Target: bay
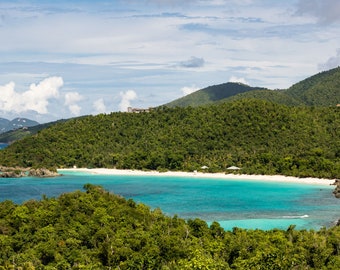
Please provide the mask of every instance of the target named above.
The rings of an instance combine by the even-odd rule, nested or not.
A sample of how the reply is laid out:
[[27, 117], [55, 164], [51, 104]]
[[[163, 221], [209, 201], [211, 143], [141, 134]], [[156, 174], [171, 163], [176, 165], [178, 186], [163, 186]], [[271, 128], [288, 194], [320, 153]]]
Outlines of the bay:
[[263, 181], [213, 179], [189, 177], [155, 176], [100, 175], [75, 172], [68, 172], [60, 177], [43, 179], [30, 177], [11, 179], [0, 179], [0, 201], [9, 200], [19, 203], [32, 199], [41, 199], [43, 195], [50, 197], [56, 197], [63, 193], [82, 189], [85, 184], [89, 183], [102, 186], [109, 191], [127, 198], [131, 198], [137, 202], [146, 204], [152, 208], [159, 208], [166, 214], [171, 216], [175, 215], [187, 219], [199, 218], [209, 222], [218, 221], [224, 229], [230, 230], [234, 227], [253, 229], [257, 228], [267, 230], [276, 228], [281, 229], [287, 229], [289, 225], [296, 225], [296, 229], [315, 229], [332, 226], [339, 217], [340, 201], [332, 196], [333, 186], [300, 184], [280, 182], [276, 183]]

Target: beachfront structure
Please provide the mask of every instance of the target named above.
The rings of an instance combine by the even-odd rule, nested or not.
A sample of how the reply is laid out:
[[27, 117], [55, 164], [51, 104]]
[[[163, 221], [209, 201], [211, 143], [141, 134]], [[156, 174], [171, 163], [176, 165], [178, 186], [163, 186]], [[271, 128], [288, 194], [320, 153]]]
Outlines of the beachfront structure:
[[240, 168], [236, 166], [231, 166], [226, 169], [230, 170], [240, 170]]
[[146, 112], [150, 112], [151, 108], [150, 107], [146, 109], [142, 108], [136, 108], [128, 107], [128, 113], [139, 113]]

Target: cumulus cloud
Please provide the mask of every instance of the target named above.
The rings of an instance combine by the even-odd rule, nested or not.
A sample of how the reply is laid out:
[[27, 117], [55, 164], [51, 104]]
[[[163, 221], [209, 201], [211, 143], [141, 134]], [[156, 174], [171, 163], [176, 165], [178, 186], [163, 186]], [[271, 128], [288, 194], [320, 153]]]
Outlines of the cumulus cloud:
[[328, 70], [340, 66], [340, 47], [337, 51], [336, 55], [331, 57], [324, 63], [319, 64], [318, 66], [319, 70]]
[[0, 111], [7, 112], [13, 112], [18, 113], [30, 111], [34, 111], [40, 114], [47, 114], [48, 110], [49, 100], [53, 99], [58, 98], [59, 94], [59, 90], [63, 85], [63, 79], [60, 77], [50, 77], [43, 80], [38, 84], [31, 84], [28, 90], [22, 93], [15, 92], [15, 82], [10, 82], [4, 86], [0, 86]]
[[76, 116], [80, 115], [81, 108], [77, 103], [82, 100], [83, 100], [83, 96], [82, 96], [77, 92], [70, 92], [65, 94], [65, 105], [68, 106], [69, 109], [72, 114]]
[[129, 90], [125, 92], [120, 92], [121, 100], [119, 107], [120, 111], [127, 111], [127, 108], [130, 107], [131, 107], [131, 101], [136, 99], [137, 97], [137, 96], [136, 92], [132, 90]]
[[199, 68], [204, 66], [205, 62], [206, 61], [202, 58], [200, 58], [192, 56], [191, 58], [185, 61], [180, 62], [180, 66], [182, 67], [189, 68]]
[[95, 110], [95, 114], [104, 113], [105, 113], [107, 109], [106, 108], [103, 98], [101, 98], [97, 100], [93, 103], [93, 107]]
[[229, 80], [229, 82], [240, 83], [248, 85], [250, 84], [243, 78], [239, 78], [235, 76], [232, 76]]
[[200, 89], [194, 85], [193, 85], [189, 87], [185, 87], [181, 88], [181, 90], [184, 96], [188, 95]]
[[336, 22], [340, 22], [340, 2], [335, 0], [299, 0], [297, 10], [297, 14], [300, 15], [310, 15], [316, 17], [321, 24], [328, 24]]

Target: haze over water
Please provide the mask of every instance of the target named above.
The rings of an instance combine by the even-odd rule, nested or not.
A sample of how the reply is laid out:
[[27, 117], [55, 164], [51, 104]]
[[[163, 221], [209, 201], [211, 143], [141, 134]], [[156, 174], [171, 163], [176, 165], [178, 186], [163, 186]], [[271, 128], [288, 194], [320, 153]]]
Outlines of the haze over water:
[[340, 200], [334, 198], [332, 193], [334, 186], [300, 184], [280, 182], [276, 183], [250, 180], [229, 180], [188, 177], [156, 176], [133, 176], [99, 175], [69, 172], [63, 176], [55, 178], [34, 178], [0, 179], [0, 201], [7, 200], [12, 200], [17, 203], [32, 199], [41, 199], [43, 194], [49, 197], [56, 197], [63, 193], [82, 189], [85, 183], [89, 183], [102, 186], [112, 192], [145, 204], [152, 208], [159, 208], [166, 214], [171, 216], [176, 214], [180, 217], [187, 219], [200, 218], [208, 222], [217, 221], [226, 229], [230, 229], [234, 227], [268, 229], [278, 228], [285, 229], [292, 224], [297, 225], [296, 229], [318, 229], [323, 226], [330, 227], [339, 217], [338, 210], [340, 206]]

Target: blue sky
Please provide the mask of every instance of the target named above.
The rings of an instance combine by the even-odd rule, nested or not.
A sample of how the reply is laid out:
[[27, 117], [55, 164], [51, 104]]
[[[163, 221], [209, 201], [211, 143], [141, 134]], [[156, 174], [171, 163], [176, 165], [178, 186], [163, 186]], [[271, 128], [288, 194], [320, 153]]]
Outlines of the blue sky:
[[144, 108], [161, 105], [201, 88], [230, 81], [239, 81], [250, 85], [279, 89], [286, 88], [299, 81], [314, 74], [340, 65], [340, 2], [333, 0], [191, 0], [184, 1], [174, 0], [60, 1], [0, 0], [0, 118], [26, 117], [42, 122], [82, 115], [125, 111], [128, 106]]

